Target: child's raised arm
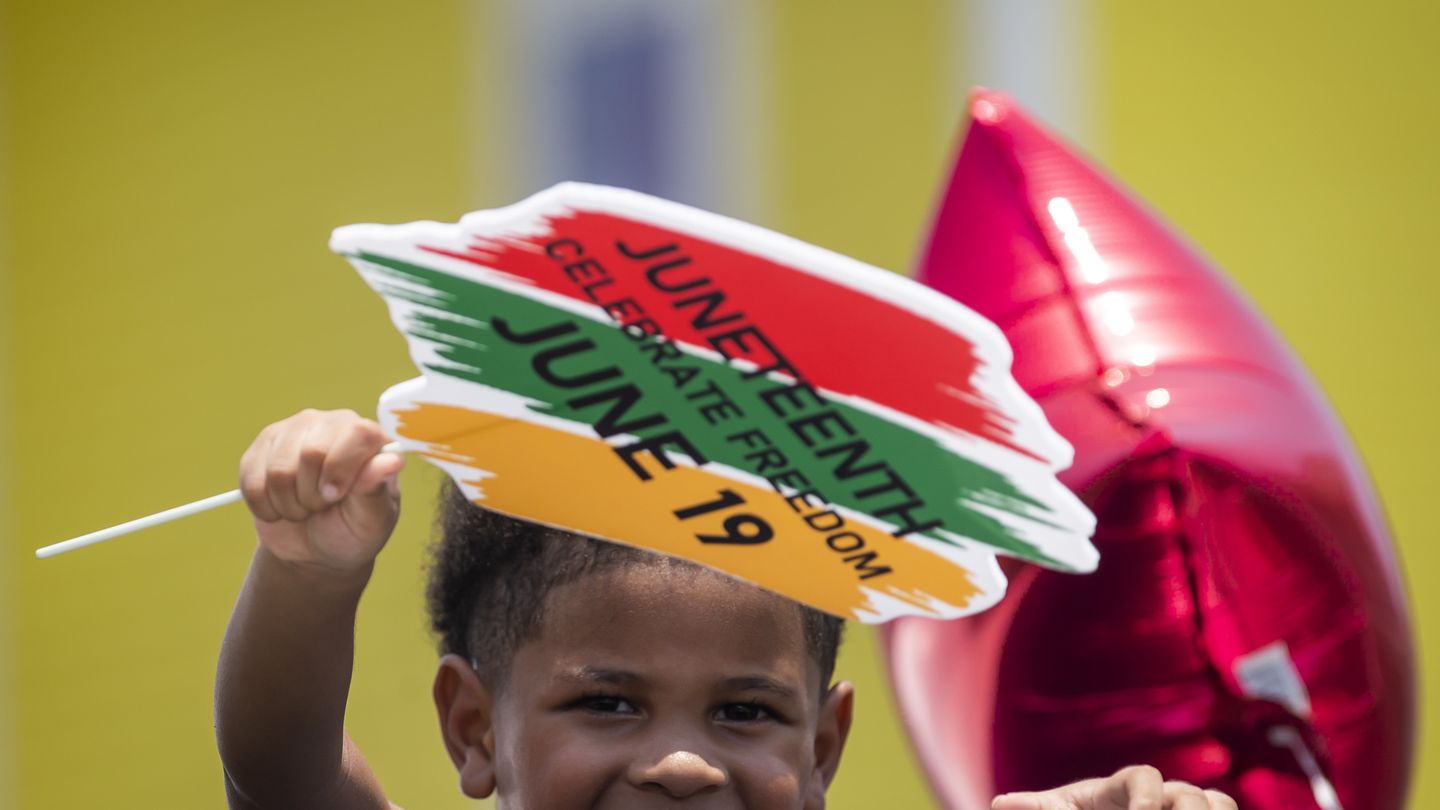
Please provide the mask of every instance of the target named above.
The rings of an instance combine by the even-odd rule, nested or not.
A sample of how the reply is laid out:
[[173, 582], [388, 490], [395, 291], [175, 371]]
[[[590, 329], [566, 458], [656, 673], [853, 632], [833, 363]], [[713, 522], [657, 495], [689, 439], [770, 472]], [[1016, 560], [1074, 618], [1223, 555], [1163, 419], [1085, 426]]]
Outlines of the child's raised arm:
[[216, 728], [231, 808], [391, 808], [363, 757], [344, 732], [343, 721], [352, 669], [355, 611], [376, 557], [394, 529], [400, 508], [396, 476], [405, 460], [397, 454], [377, 453], [387, 440], [377, 424], [349, 411], [306, 411], [265, 428], [240, 460], [241, 489], [252, 513], [259, 542], [222, 645], [216, 684]]

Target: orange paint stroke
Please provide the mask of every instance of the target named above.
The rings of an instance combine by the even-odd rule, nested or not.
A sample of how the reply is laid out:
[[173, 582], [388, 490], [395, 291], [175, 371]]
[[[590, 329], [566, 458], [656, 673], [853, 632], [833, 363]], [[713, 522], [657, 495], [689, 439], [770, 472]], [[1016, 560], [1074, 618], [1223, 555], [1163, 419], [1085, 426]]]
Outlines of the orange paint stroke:
[[[835, 614], [850, 617], [878, 611], [862, 587], [908, 602], [924, 615], [936, 600], [962, 607], [980, 590], [967, 570], [916, 545], [852, 520], [833, 532], [817, 532], [772, 489], [738, 481], [705, 469], [680, 466], [667, 470], [646, 453], [636, 457], [655, 476], [647, 482], [637, 479], [604, 441], [498, 415], [447, 405], [423, 403], [417, 409], [397, 411], [399, 436], [430, 444], [429, 455], [475, 468], [477, 475], [465, 481], [484, 493], [478, 504], [510, 515], [693, 560]], [[696, 540], [696, 533], [721, 534], [724, 517], [744, 512], [763, 518], [775, 529], [775, 539], [758, 545], [706, 544]], [[745, 505], [680, 521], [673, 511], [716, 500], [723, 488], [742, 495]], [[847, 558], [868, 551], [877, 553], [871, 567], [888, 566], [892, 572], [864, 579]], [[854, 537], [837, 538], [836, 545], [850, 551], [833, 551], [826, 538], [841, 532], [853, 532], [865, 544], [859, 548]], [[805, 515], [826, 507], [804, 507]]]

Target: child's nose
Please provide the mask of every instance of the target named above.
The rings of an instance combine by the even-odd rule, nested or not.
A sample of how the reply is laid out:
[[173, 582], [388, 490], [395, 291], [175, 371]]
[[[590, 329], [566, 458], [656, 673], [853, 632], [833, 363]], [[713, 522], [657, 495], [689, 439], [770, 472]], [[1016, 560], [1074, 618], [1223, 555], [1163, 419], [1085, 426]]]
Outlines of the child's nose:
[[628, 776], [632, 784], [644, 789], [661, 791], [673, 798], [682, 798], [718, 790], [727, 784], [728, 776], [725, 770], [696, 753], [684, 750], [674, 750], [653, 761], [638, 761], [631, 766]]

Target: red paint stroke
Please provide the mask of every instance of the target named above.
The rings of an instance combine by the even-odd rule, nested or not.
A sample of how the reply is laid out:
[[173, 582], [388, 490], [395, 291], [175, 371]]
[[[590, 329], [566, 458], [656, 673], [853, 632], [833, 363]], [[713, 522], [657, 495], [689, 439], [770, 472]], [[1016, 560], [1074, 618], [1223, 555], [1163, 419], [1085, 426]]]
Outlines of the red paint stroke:
[[[973, 344], [964, 337], [914, 313], [841, 284], [750, 253], [667, 228], [596, 212], [580, 211], [547, 217], [544, 233], [476, 237], [460, 251], [421, 245], [425, 250], [498, 270], [548, 291], [587, 303], [606, 305], [630, 298], [672, 341], [712, 350], [709, 338], [748, 325], [756, 325], [809, 384], [832, 393], [859, 397], [941, 427], [963, 431], [1032, 456], [1014, 441], [1012, 420], [971, 385], [978, 362]], [[662, 292], [647, 280], [648, 267], [687, 255], [691, 263], [663, 273], [662, 282], [673, 285], [708, 278], [710, 282], [679, 293]], [[722, 291], [725, 298], [702, 320], [703, 303], [677, 307], [677, 302]], [[644, 261], [627, 258], [617, 244], [638, 255], [677, 242], [680, 249]], [[583, 245], [583, 256], [570, 244], [557, 247], [558, 259], [546, 254], [545, 246], [567, 239]], [[621, 322], [634, 323], [642, 317], [630, 309], [612, 311]], [[589, 265], [566, 268], [588, 258], [604, 270]]]

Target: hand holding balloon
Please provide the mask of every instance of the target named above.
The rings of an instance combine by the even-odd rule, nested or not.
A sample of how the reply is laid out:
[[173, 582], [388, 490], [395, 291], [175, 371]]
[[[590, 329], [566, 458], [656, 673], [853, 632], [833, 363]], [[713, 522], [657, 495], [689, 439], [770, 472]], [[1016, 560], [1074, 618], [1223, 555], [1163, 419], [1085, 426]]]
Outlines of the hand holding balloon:
[[1086, 780], [1048, 791], [1012, 793], [996, 797], [991, 810], [1141, 810], [1237, 810], [1237, 804], [1232, 798], [1218, 791], [1201, 789], [1185, 782], [1164, 780], [1160, 772], [1151, 766], [1133, 766], [1122, 769], [1109, 777]]

